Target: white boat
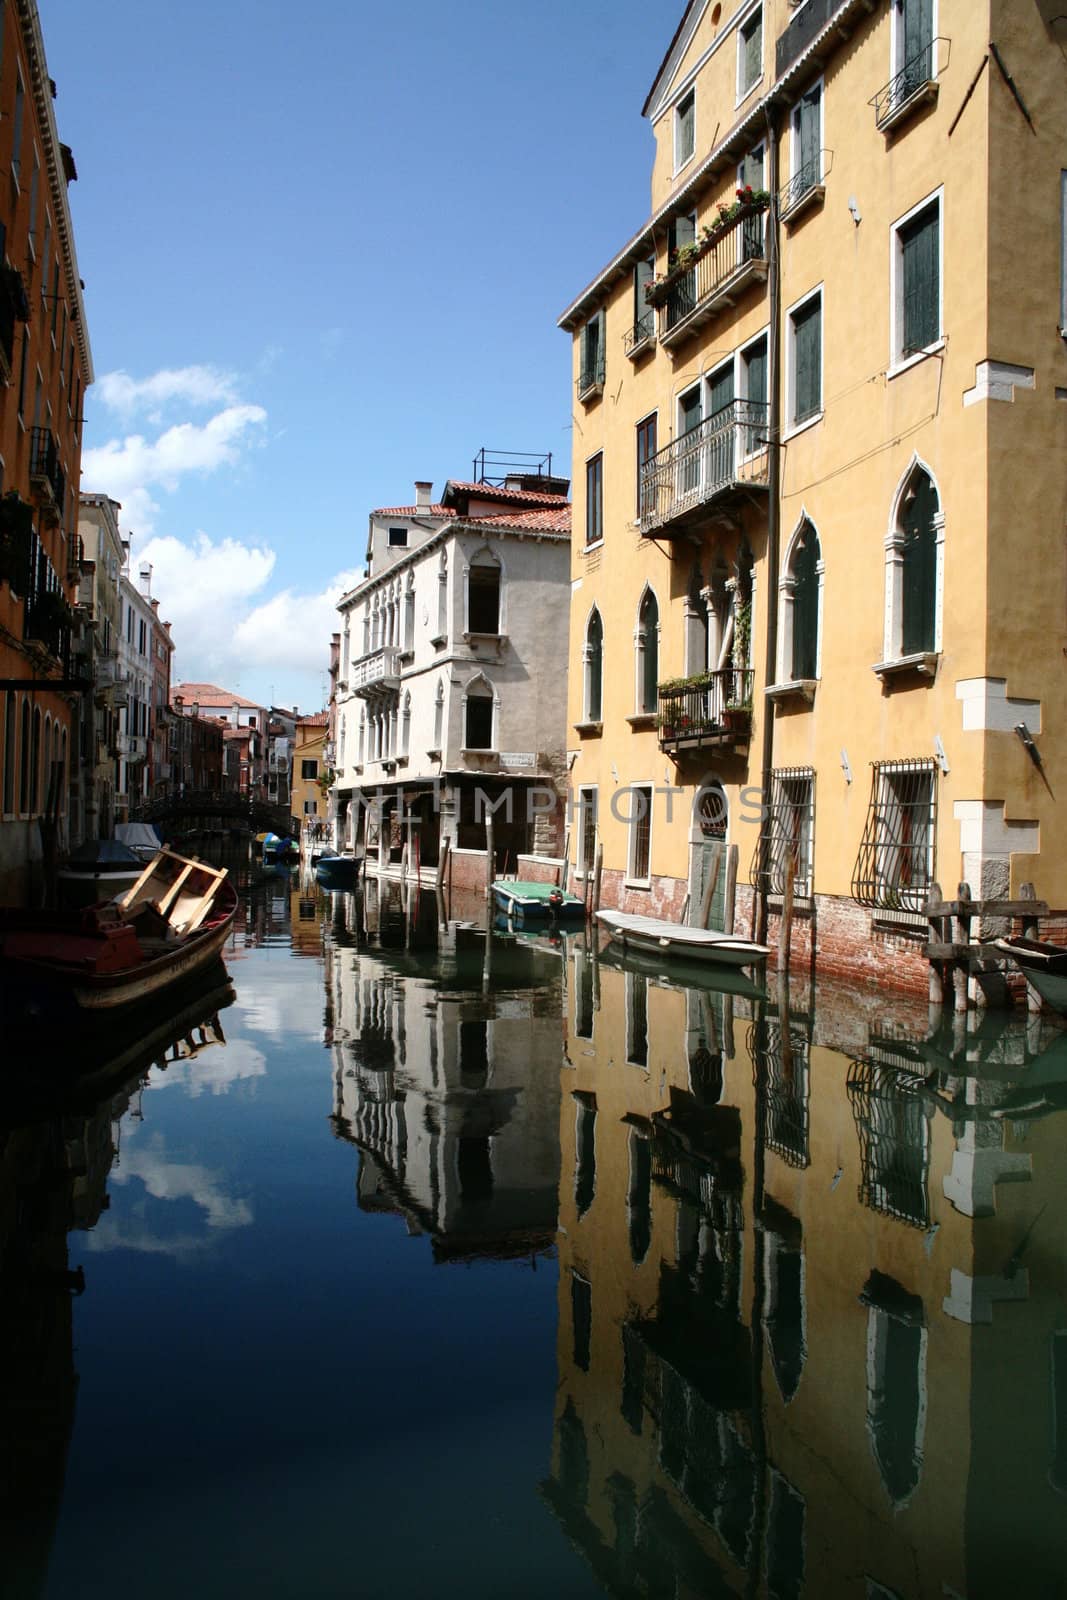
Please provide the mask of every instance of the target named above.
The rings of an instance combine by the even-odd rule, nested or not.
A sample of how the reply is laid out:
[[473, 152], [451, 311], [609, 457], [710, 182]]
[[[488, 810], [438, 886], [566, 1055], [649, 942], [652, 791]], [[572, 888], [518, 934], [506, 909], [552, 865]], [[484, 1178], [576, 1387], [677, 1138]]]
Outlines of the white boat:
[[769, 952], [768, 947], [734, 936], [642, 915], [601, 909], [595, 916], [609, 934], [622, 948], [651, 953], [663, 960], [675, 959], [738, 967], [746, 967], [764, 963]]
[[152, 862], [161, 847], [161, 840], [153, 825], [143, 822], [117, 823], [114, 830], [115, 838], [122, 843], [144, 863]]
[[996, 948], [1003, 954], [1010, 957], [1029, 982], [1047, 1003], [1061, 1015], [1067, 1016], [1067, 947], [1023, 938], [1001, 938], [996, 941]]

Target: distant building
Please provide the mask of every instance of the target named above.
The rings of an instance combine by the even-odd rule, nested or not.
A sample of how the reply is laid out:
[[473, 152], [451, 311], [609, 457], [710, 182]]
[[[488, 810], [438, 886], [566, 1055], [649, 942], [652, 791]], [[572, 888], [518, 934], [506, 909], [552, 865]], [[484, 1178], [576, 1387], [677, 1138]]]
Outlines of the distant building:
[[229, 784], [256, 798], [265, 798], [267, 791], [268, 767], [268, 727], [270, 718], [267, 708], [217, 685], [208, 683], [185, 681], [179, 685], [185, 715], [206, 715], [223, 720], [231, 732], [250, 731], [256, 736], [226, 741], [226, 777]]
[[[73, 606], [80, 574], [77, 528], [84, 389], [94, 376], [67, 190], [76, 173], [73, 156], [57, 135], [54, 97], [35, 0], [23, 0], [0, 11], [0, 464], [0, 759], [0, 904], [23, 904], [40, 893], [44, 843], [67, 838], [70, 782], [83, 673], [73, 651]], [[72, 819], [75, 842], [84, 824], [80, 816]]]
[[186, 714], [182, 697], [179, 693], [175, 698], [171, 715], [168, 720], [169, 780], [170, 792], [180, 795], [189, 791], [204, 793], [218, 793], [224, 790], [224, 735], [226, 725], [218, 719]]
[[495, 804], [494, 837], [499, 864], [533, 852], [552, 855], [562, 844], [558, 795], [565, 766], [565, 705], [563, 667], [566, 655], [570, 526], [567, 480], [554, 477], [542, 462], [539, 470], [516, 468], [480, 481], [447, 483], [440, 502], [433, 502], [430, 483], [417, 482], [415, 504], [378, 509], [370, 514], [366, 578], [341, 600], [342, 636], [337, 686], [335, 799], [340, 842], [363, 846], [383, 869], [402, 858], [433, 866], [444, 838], [452, 850], [454, 882], [480, 881], [484, 875], [485, 803]]
[[118, 737], [121, 713], [128, 702], [128, 687], [120, 666], [119, 646], [123, 625], [121, 578], [125, 555], [118, 522], [119, 503], [104, 495], [80, 495], [78, 532], [82, 547], [81, 578], [78, 595], [79, 612], [82, 616], [85, 669], [93, 684], [92, 694], [83, 698], [82, 762], [79, 791], [86, 837], [111, 837], [115, 820], [115, 800], [118, 789]]
[[294, 816], [303, 819], [313, 818], [326, 819], [328, 790], [331, 774], [325, 755], [328, 733], [329, 713], [324, 711], [297, 721], [293, 758], [292, 810]]

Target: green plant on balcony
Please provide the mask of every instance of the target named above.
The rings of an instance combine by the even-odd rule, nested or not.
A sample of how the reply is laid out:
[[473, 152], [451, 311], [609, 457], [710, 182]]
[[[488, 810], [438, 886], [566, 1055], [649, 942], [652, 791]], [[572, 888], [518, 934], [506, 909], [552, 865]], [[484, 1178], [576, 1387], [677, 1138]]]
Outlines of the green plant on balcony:
[[700, 238], [680, 247], [669, 256], [667, 274], [654, 276], [645, 283], [644, 293], [646, 302], [655, 308], [664, 303], [675, 284], [683, 278], [702, 257], [708, 253], [744, 219], [760, 215], [769, 208], [771, 197], [768, 190], [756, 190], [747, 185], [736, 190], [736, 200], [731, 204], [719, 203], [716, 222], [703, 225]]

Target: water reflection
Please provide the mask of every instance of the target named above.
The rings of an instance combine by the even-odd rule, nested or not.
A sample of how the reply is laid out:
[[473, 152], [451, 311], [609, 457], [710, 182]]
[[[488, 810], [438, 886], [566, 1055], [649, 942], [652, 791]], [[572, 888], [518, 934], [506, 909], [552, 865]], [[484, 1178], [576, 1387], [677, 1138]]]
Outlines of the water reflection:
[[1051, 1114], [1067, 1100], [1067, 1041], [1017, 1017], [931, 1026], [925, 1008], [897, 1005], [888, 1024], [880, 1001], [829, 989], [790, 1008], [758, 995], [679, 986], [581, 944], [572, 949], [561, 1120], [559, 1388], [552, 1469], [541, 1491], [605, 1588], [618, 1596], [739, 1593], [1000, 1596], [1022, 1581], [1027, 1594], [1060, 1595], [1067, 1566], [1065, 1483], [1067, 1392], [1067, 1120]]
[[560, 961], [553, 951], [441, 916], [433, 895], [382, 891], [373, 883], [366, 898], [343, 896], [327, 966], [336, 1132], [360, 1150], [357, 1196], [361, 1210], [399, 1215], [410, 1233], [430, 1235], [434, 1261], [534, 1257], [554, 1246], [559, 1173], [558, 1124], [563, 1038], [559, 1003]]

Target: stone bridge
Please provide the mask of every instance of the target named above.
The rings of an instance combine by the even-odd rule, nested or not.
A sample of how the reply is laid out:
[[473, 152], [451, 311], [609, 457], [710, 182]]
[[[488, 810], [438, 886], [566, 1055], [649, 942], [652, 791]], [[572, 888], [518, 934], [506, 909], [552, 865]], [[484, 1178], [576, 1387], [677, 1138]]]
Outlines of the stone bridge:
[[130, 812], [131, 820], [150, 822], [180, 823], [183, 827], [218, 828], [246, 828], [252, 833], [270, 831], [280, 835], [299, 836], [299, 820], [289, 815], [288, 807], [232, 791], [196, 791], [187, 789], [180, 794], [174, 793], [144, 801]]

